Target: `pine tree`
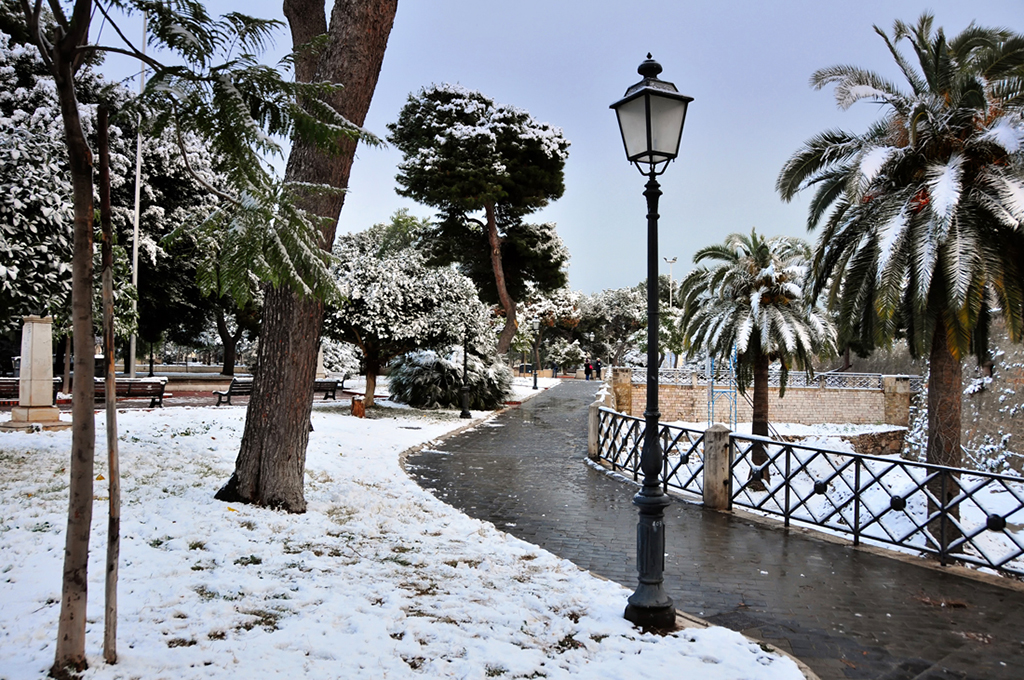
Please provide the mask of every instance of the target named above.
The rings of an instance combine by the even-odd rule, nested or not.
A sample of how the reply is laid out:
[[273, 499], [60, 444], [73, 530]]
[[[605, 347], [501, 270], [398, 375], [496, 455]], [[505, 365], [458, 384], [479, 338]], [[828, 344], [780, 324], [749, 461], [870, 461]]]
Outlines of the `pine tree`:
[[405, 156], [398, 170], [399, 193], [440, 210], [440, 218], [425, 241], [433, 264], [457, 263], [478, 284], [484, 301], [500, 304], [506, 320], [496, 348], [499, 355], [508, 351], [517, 328], [516, 305], [530, 281], [546, 292], [563, 287], [567, 280], [564, 270], [569, 255], [551, 225], [525, 225], [522, 219], [564, 193], [563, 172], [569, 144], [559, 129], [533, 119], [525, 110], [497, 104], [479, 92], [451, 84], [430, 86], [409, 97], [396, 122], [389, 125], [389, 139]]

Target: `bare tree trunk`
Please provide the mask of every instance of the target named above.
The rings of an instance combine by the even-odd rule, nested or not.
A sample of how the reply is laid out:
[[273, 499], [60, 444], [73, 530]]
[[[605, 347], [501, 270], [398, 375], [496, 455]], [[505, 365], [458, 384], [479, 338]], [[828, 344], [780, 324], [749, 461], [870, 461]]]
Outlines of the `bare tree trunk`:
[[376, 387], [377, 379], [380, 369], [380, 363], [377, 359], [375, 354], [366, 354], [366, 385], [364, 397], [364, 406], [369, 407], [374, 406], [374, 395]]
[[223, 366], [220, 374], [233, 377], [236, 362], [237, 352], [237, 345], [244, 331], [240, 323], [233, 334], [229, 328], [224, 310], [217, 305], [215, 313], [215, 317], [218, 334], [221, 339], [224, 350]]
[[490, 257], [495, 279], [498, 297], [506, 316], [506, 321], [498, 340], [497, 352], [500, 356], [509, 350], [517, 330], [516, 309], [516, 302], [512, 299], [507, 290], [501, 255], [501, 240], [497, 230], [495, 210], [493, 203], [488, 203], [485, 207], [488, 238], [490, 250]]
[[[216, 498], [262, 504], [294, 512], [306, 511], [302, 485], [318, 345], [322, 322], [322, 303], [289, 290], [268, 288], [264, 308], [258, 366], [234, 474]], [[329, 101], [339, 113], [354, 124], [362, 126], [373, 95], [397, 6], [397, 0], [335, 0], [329, 28], [323, 0], [284, 0], [284, 12], [291, 29], [293, 46], [304, 45], [326, 33], [329, 41], [320, 49], [303, 51], [295, 61], [296, 79], [302, 82], [321, 80], [341, 83], [345, 87]], [[357, 143], [345, 141], [337, 154], [327, 155], [308, 142], [296, 140], [289, 155], [285, 180], [347, 187]], [[343, 205], [343, 196], [310, 195], [300, 206], [323, 219], [321, 247], [328, 251], [334, 240], [337, 220]]]
[[108, 665], [117, 662], [116, 642], [117, 630], [117, 589], [120, 536], [120, 495], [116, 405], [115, 335], [114, 324], [112, 230], [111, 217], [108, 124], [107, 108], [100, 106], [98, 123], [100, 163], [100, 208], [102, 232], [102, 290], [103, 312], [103, 339], [105, 366], [106, 437], [108, 461], [108, 533], [105, 587], [105, 603], [103, 656]]
[[[962, 367], [960, 361], [950, 350], [945, 323], [940, 318], [935, 327], [929, 360], [928, 406], [928, 438], [926, 458], [928, 463], [950, 467], [960, 467], [962, 463], [961, 434], [961, 411]], [[956, 475], [941, 475], [928, 484], [928, 489], [932, 496], [945, 504], [958, 495], [959, 489]], [[959, 538], [960, 533], [950, 520], [944, 524], [937, 519], [928, 525], [933, 537], [944, 549], [953, 541]], [[948, 508], [948, 513], [955, 522], [959, 517], [959, 507], [954, 505]], [[929, 500], [929, 514], [938, 510], [936, 503]]]
[[62, 678], [86, 668], [85, 641], [88, 555], [93, 501], [93, 463], [95, 447], [93, 329], [92, 310], [93, 256], [93, 158], [82, 128], [74, 82], [76, 48], [87, 40], [90, 19], [91, 1], [76, 0], [68, 30], [51, 49], [39, 34], [40, 27], [30, 25], [37, 46], [50, 58], [65, 131], [73, 191], [72, 327], [74, 351], [74, 370], [72, 419], [73, 423], [70, 471], [68, 521], [66, 533], [61, 604], [54, 664], [49, 674]]

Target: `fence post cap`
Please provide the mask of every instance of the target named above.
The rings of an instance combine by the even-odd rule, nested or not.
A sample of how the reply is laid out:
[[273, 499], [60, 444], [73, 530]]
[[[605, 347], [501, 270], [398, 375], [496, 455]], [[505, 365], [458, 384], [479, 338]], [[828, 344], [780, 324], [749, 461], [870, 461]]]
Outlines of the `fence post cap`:
[[720, 432], [732, 433], [731, 432], [730, 428], [721, 423], [716, 423], [706, 430], [709, 432], [721, 433]]

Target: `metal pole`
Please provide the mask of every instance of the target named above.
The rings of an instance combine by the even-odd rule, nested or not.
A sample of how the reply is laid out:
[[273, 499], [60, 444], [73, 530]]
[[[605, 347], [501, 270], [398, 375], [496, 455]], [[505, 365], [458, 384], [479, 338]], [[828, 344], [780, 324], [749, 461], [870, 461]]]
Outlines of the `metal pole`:
[[658, 272], [658, 202], [662, 192], [652, 167], [644, 193], [648, 207], [648, 345], [647, 368], [647, 405], [644, 413], [645, 429], [641, 465], [644, 477], [641, 489], [634, 497], [633, 502], [638, 508], [637, 553], [638, 587], [629, 598], [624, 617], [635, 624], [647, 628], [670, 629], [675, 627], [675, 611], [673, 602], [663, 587], [666, 538], [664, 524], [664, 511], [671, 501], [663, 491], [659, 479], [663, 456], [659, 437], [658, 382], [658, 337], [659, 327]]
[[[142, 146], [142, 119], [141, 113], [138, 120], [137, 151], [135, 181], [135, 196], [132, 259], [132, 284], [136, 291], [136, 299], [132, 303], [132, 315], [137, 317], [138, 255], [141, 186]], [[136, 378], [136, 356], [137, 334], [133, 332], [129, 339], [128, 374], [130, 378]], [[143, 55], [145, 55], [147, 22], [148, 15], [143, 13], [143, 38], [141, 48]], [[145, 64], [140, 68], [139, 83], [139, 91], [141, 96], [145, 88]]]
[[468, 385], [468, 325], [464, 333], [463, 382], [461, 389], [461, 403], [462, 409], [459, 417], [463, 419], [468, 419], [472, 418], [469, 408], [469, 393], [470, 389]]
[[537, 331], [534, 344], [534, 352], [533, 379], [534, 377], [533, 386], [534, 391], [538, 389], [538, 374], [539, 352], [539, 331]]

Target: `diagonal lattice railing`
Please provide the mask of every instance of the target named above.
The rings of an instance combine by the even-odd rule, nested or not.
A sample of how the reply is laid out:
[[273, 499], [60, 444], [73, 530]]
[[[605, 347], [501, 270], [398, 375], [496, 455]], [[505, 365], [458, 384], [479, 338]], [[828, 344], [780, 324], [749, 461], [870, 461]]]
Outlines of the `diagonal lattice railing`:
[[[659, 434], [663, 453], [662, 480], [664, 491], [670, 488], [680, 491], [703, 495], [703, 450], [704, 432], [673, 425], [660, 424]], [[599, 415], [598, 457], [608, 462], [613, 470], [631, 475], [634, 481], [641, 481], [640, 464], [646, 423], [643, 419], [622, 414], [607, 408], [600, 408]]]
[[1024, 478], [925, 464], [894, 457], [870, 456], [735, 434], [730, 437], [733, 448], [733, 503], [783, 518], [787, 526], [792, 520], [851, 535], [855, 545], [863, 539], [938, 556], [943, 563], [954, 560], [1024, 576]]
[[[882, 545], [936, 555], [944, 563], [954, 560], [1024, 577], [1024, 478], [945, 467], [904, 460], [898, 457], [871, 456], [732, 433], [732, 496], [734, 504], [782, 518], [787, 526], [793, 521], [835, 533], [850, 535], [856, 545], [864, 539]], [[704, 432], [661, 423], [659, 434], [664, 453], [662, 471], [663, 488], [703, 495]], [[599, 412], [598, 455], [614, 469], [641, 481], [640, 461], [646, 421], [602, 407]]]

